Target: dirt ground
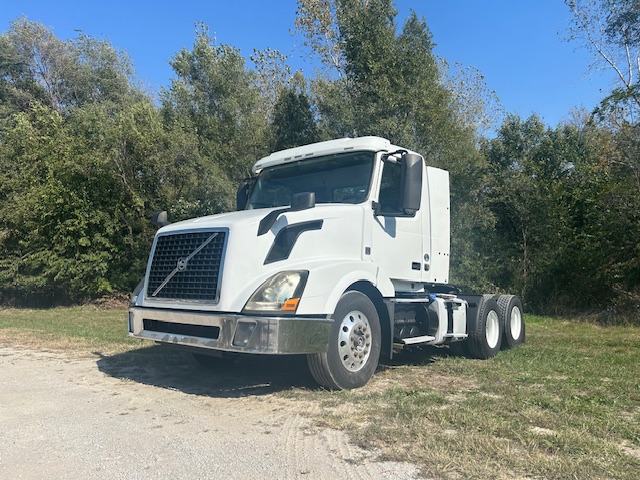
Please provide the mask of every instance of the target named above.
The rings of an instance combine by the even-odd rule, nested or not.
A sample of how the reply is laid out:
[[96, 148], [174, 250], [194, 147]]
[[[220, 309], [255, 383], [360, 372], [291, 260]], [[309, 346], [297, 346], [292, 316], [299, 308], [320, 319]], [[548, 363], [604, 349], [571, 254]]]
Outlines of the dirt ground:
[[419, 471], [413, 465], [379, 461], [377, 454], [351, 445], [344, 433], [314, 427], [310, 417], [320, 412], [320, 406], [276, 394], [293, 386], [315, 388], [302, 357], [276, 357], [243, 359], [224, 369], [202, 369], [186, 365], [178, 353], [167, 353], [158, 346], [112, 356], [94, 353], [92, 357], [0, 347], [0, 478], [13, 479], [258, 479], [419, 479]]

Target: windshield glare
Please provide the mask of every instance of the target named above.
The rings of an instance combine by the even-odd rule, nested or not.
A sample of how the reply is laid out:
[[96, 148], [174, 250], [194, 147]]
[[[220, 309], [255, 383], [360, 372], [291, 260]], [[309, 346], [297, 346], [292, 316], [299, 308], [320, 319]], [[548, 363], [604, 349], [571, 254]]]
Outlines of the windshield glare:
[[368, 196], [373, 167], [374, 152], [353, 152], [349, 153], [325, 156], [293, 163], [274, 166], [266, 169], [261, 172], [254, 187], [247, 205], [247, 209], [267, 208], [290, 205], [292, 195], [304, 192], [314, 192], [316, 203], [347, 203], [354, 204], [363, 202]]

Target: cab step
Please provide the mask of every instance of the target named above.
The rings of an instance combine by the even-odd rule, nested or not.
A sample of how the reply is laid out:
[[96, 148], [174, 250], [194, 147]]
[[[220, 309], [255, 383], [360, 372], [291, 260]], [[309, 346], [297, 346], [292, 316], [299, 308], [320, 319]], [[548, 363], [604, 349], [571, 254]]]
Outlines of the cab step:
[[436, 337], [427, 335], [424, 336], [412, 337], [410, 337], [401, 339], [403, 345], [413, 345], [427, 343], [436, 340]]

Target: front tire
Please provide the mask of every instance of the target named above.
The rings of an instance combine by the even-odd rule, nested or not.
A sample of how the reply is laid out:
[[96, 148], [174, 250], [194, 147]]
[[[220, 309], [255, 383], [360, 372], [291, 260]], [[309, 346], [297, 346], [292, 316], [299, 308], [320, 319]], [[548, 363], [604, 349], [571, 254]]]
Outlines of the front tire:
[[494, 357], [500, 350], [503, 334], [503, 323], [500, 318], [498, 304], [494, 297], [489, 295], [484, 295], [478, 308], [477, 317], [472, 321], [467, 341], [467, 345], [470, 356], [477, 359], [486, 359]]
[[375, 372], [379, 361], [381, 346], [381, 329], [378, 313], [374, 305], [368, 297], [359, 291], [347, 291], [340, 299], [333, 316], [334, 321], [331, 332], [327, 352], [307, 355], [307, 359], [310, 371], [315, 380], [323, 387], [334, 390], [358, 388], [366, 384]]

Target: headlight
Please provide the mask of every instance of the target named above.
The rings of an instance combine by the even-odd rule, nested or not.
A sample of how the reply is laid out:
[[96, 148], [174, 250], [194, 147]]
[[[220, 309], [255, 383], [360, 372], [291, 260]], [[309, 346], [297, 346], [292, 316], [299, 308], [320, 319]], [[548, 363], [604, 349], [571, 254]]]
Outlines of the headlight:
[[145, 279], [143, 278], [136, 287], [132, 293], [130, 297], [130, 306], [134, 306], [137, 304], [139, 295], [141, 292], [144, 286], [144, 281]]
[[308, 271], [290, 271], [288, 272], [281, 272], [273, 276], [263, 283], [254, 293], [250, 298], [243, 310], [246, 312], [276, 312], [292, 314], [296, 311], [301, 296], [305, 286], [308, 275]]

